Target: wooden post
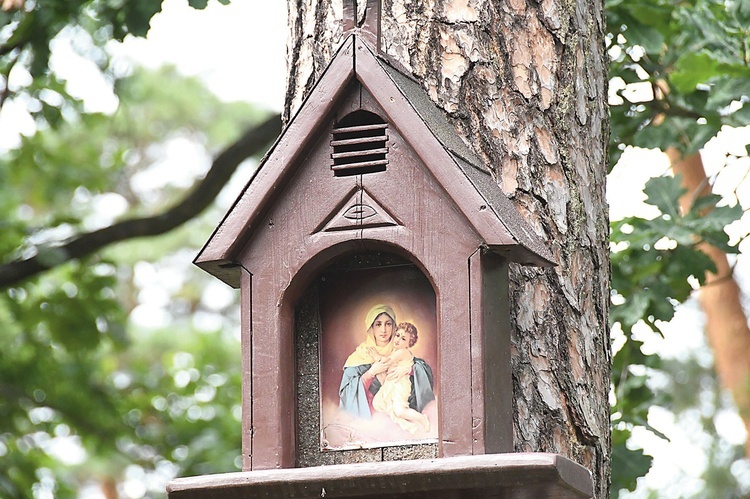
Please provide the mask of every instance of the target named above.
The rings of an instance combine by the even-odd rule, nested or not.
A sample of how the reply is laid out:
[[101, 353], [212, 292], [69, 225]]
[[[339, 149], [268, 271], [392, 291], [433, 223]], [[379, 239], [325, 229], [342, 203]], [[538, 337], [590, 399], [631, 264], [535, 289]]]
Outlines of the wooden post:
[[344, 23], [343, 27], [344, 37], [356, 32], [373, 47], [379, 53], [381, 49], [381, 0], [366, 0], [365, 16], [361, 27], [357, 27], [358, 7], [358, 0], [343, 0], [343, 19]]

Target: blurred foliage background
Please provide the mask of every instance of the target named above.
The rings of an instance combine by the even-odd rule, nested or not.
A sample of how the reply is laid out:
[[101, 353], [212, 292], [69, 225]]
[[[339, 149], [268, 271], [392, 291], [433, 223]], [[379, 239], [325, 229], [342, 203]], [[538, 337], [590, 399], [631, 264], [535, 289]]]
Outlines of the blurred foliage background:
[[[0, 12], [0, 114], [9, 103], [23, 106], [33, 119], [33, 129], [0, 154], [0, 497], [162, 497], [166, 481], [172, 477], [239, 470], [240, 466], [240, 370], [236, 295], [189, 263], [233, 197], [204, 199], [210, 207], [158, 235], [142, 237], [108, 235], [77, 256], [76, 241], [131, 219], [149, 225], [198, 189], [206, 174], [223, 168], [228, 179], [236, 166], [219, 161], [270, 118], [247, 103], [219, 101], [199, 79], [186, 77], [170, 66], [152, 71], [124, 63], [111, 55], [111, 43], [127, 36], [144, 37], [162, 2], [151, 0], [4, 0]], [[748, 230], [729, 238], [727, 226], [750, 226], [738, 192], [699, 197], [687, 211], [679, 206], [685, 191], [679, 175], [657, 170], [643, 192], [655, 216], [632, 215], [612, 223], [612, 327], [620, 334], [615, 346], [612, 399], [613, 451], [612, 496], [627, 495], [648, 472], [652, 459], [633, 443], [632, 432], [644, 429], [656, 438], [667, 438], [649, 424], [649, 411], [664, 410], [701, 436], [707, 464], [689, 491], [679, 489], [670, 496], [739, 497], [750, 492], [750, 474], [742, 447], [725, 441], [716, 429], [717, 413], [735, 410], [732, 395], [717, 381], [711, 357], [701, 352], [679, 359], [665, 359], [643, 347], [644, 330], [656, 336], [716, 268], [699, 244], [705, 241], [731, 255], [739, 253]], [[750, 2], [742, 0], [607, 0], [611, 119], [611, 169], [630, 147], [674, 150], [687, 157], [701, 150], [721, 129], [750, 125]], [[79, 55], [94, 62], [118, 99], [112, 113], [91, 112], [50, 66], [51, 49], [66, 39]], [[240, 150], [238, 178], [247, 179], [269, 140]], [[745, 149], [726, 156], [726, 168], [741, 166], [748, 153]], [[208, 0], [189, 0], [190, 7], [204, 9]], [[641, 484], [638, 496], [660, 495]]]
[[[706, 285], [708, 274], [717, 272], [717, 261], [706, 253], [708, 246], [729, 257], [730, 271], [721, 278], [734, 281], [733, 272], [750, 229], [748, 185], [750, 131], [745, 133], [743, 143], [734, 143], [716, 171], [704, 177], [702, 197], [686, 186], [678, 167], [683, 158], [701, 166], [700, 151], [723, 130], [750, 125], [750, 2], [743, 0], [632, 1], [606, 0], [610, 62], [610, 101], [611, 113], [610, 168], [615, 168], [623, 153], [634, 147], [662, 150], [670, 155], [672, 169], [653, 164], [654, 170], [644, 189], [645, 203], [651, 208], [649, 217], [631, 215], [611, 223], [612, 289], [611, 323], [620, 340], [615, 343], [613, 363], [613, 495], [636, 488], [636, 479], [648, 473], [652, 458], [628, 443], [632, 431], [645, 429], [662, 440], [667, 437], [649, 424], [649, 413], [655, 409], [672, 412], [673, 422], [685, 425], [685, 431], [703, 440], [698, 445], [705, 454], [706, 465], [695, 477], [683, 472], [670, 491], [650, 491], [641, 486], [636, 497], [667, 495], [671, 497], [742, 497], [750, 493], [750, 471], [743, 447], [725, 440], [716, 429], [717, 416], [739, 405], [747, 429], [750, 413], [744, 404], [750, 391], [750, 379], [731, 391], [717, 380], [712, 356], [697, 351], [681, 358], [666, 358], [643, 346], [651, 337], [660, 335], [687, 301], [693, 308], [695, 291]], [[721, 194], [711, 193], [711, 186], [722, 182], [729, 185]], [[747, 356], [742, 364], [727, 369], [746, 370]], [[749, 335], [745, 313], [743, 336]], [[680, 206], [686, 195], [690, 201]]]
[[[197, 79], [184, 77], [171, 67], [148, 70], [113, 60], [107, 45], [127, 35], [144, 36], [160, 1], [62, 1], [16, 2], [0, 13], [0, 101], [22, 103], [33, 118], [35, 131], [22, 135], [19, 144], [0, 153], [0, 264], [36, 257], [51, 270], [1, 287], [0, 305], [0, 497], [161, 497], [168, 478], [240, 469], [240, 410], [239, 321], [233, 292], [190, 265], [195, 254], [224, 211], [217, 205], [176, 229], [156, 237], [132, 239], [69, 262], [63, 244], [121, 220], [157, 216], [177, 203], [201, 180], [220, 151], [267, 117], [249, 104], [221, 102]], [[84, 102], [72, 96], [49, 66], [50, 47], [62, 39], [70, 40], [79, 55], [95, 62], [117, 97], [116, 112], [105, 114], [88, 111]], [[255, 165], [252, 158], [243, 165], [245, 178]]]

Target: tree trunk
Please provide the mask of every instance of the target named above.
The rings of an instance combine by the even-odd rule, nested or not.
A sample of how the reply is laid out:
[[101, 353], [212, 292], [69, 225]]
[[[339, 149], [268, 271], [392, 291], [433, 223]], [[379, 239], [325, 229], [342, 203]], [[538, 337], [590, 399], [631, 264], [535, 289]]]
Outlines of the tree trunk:
[[[511, 293], [514, 395], [514, 446], [517, 451], [554, 452], [565, 455], [592, 470], [597, 497], [608, 497], [610, 435], [609, 430], [610, 345], [608, 335], [609, 277], [608, 216], [605, 195], [606, 157], [608, 131], [603, 2], [543, 0], [433, 0], [427, 1], [383, 0], [382, 50], [414, 75], [435, 103], [447, 113], [459, 136], [494, 169], [499, 187], [512, 199], [523, 216], [547, 242], [559, 264], [550, 270], [516, 266], [511, 268]], [[342, 39], [342, 0], [289, 0], [288, 82], [285, 121], [298, 109]]]
[[[733, 398], [747, 430], [750, 435], [750, 329], [741, 302], [741, 291], [732, 274], [732, 270], [724, 252], [716, 247], [704, 243], [699, 245], [699, 249], [708, 255], [717, 267], [717, 273], [707, 273], [705, 285], [700, 289], [699, 300], [706, 316], [706, 333], [709, 343], [713, 349], [715, 368], [722, 386], [733, 394]], [[679, 200], [684, 213], [690, 210], [696, 198], [710, 194], [711, 187], [706, 176], [701, 157], [698, 153], [683, 158], [677, 149], [669, 148], [667, 154], [675, 174], [682, 174], [682, 183], [688, 192]], [[750, 438], [746, 443], [746, 455], [750, 456]]]

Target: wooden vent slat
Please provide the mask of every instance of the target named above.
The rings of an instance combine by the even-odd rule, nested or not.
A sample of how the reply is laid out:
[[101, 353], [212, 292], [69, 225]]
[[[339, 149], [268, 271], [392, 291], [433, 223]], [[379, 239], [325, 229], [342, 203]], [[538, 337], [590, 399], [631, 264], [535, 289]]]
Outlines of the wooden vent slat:
[[356, 167], [361, 168], [373, 166], [379, 166], [388, 164], [387, 158], [382, 160], [378, 160], [365, 162], [359, 162], [354, 164], [334, 165], [331, 168], [335, 171], [339, 171]]
[[388, 127], [388, 123], [377, 123], [375, 124], [365, 125], [345, 127], [333, 128], [333, 134], [350, 133], [373, 130], [384, 129]]
[[359, 151], [354, 151], [338, 153], [333, 153], [331, 158], [335, 159], [353, 157], [364, 156], [376, 154], [385, 154], [388, 152], [388, 148], [380, 148], [376, 149], [371, 149]]
[[377, 115], [366, 110], [359, 110], [347, 115], [333, 128], [330, 142], [332, 150], [331, 155], [332, 162], [331, 168], [337, 177], [378, 172], [386, 170], [388, 162], [388, 124]]
[[333, 140], [331, 141], [331, 145], [335, 147], [338, 146], [349, 145], [364, 144], [378, 142], [382, 142], [388, 140], [387, 134], [382, 136], [366, 137], [353, 138], [349, 139]]

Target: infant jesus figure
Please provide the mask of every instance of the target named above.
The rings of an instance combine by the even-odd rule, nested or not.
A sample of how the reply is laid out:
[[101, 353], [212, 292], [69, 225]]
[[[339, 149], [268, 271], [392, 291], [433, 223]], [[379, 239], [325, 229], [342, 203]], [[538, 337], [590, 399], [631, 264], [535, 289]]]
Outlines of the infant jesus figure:
[[408, 401], [411, 390], [410, 371], [400, 375], [405, 369], [395, 370], [396, 367], [413, 367], [414, 357], [409, 348], [414, 346], [417, 342], [418, 334], [416, 327], [408, 322], [401, 322], [392, 338], [393, 351], [389, 356], [380, 355], [373, 347], [370, 353], [375, 359], [383, 362], [387, 367], [386, 371], [378, 375], [382, 385], [372, 400], [372, 405], [375, 410], [388, 414], [390, 418], [402, 428], [412, 434], [416, 434], [419, 429], [429, 432], [430, 424], [427, 416], [410, 407]]

